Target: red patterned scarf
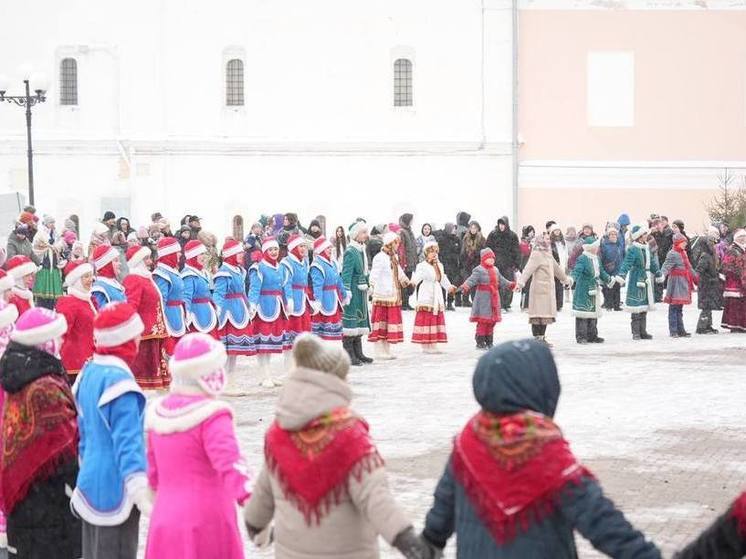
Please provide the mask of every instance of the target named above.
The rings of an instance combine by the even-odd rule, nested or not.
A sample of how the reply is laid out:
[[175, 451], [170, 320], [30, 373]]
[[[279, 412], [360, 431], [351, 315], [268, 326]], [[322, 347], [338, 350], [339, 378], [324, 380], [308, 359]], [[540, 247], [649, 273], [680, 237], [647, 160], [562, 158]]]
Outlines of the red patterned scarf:
[[731, 512], [736, 521], [739, 534], [742, 539], [746, 539], [746, 492], [743, 492], [736, 500], [731, 508]]
[[578, 483], [581, 477], [591, 477], [590, 473], [577, 462], [560, 430], [551, 419], [540, 414], [526, 411], [512, 415], [497, 415], [483, 411], [473, 417], [455, 441], [452, 463], [454, 475], [465, 491], [478, 516], [499, 544], [512, 540], [520, 529], [525, 531], [531, 523], [537, 522], [553, 512], [564, 488], [570, 483]]
[[3, 503], [6, 514], [12, 512], [18, 502], [24, 499], [30, 487], [36, 482], [45, 480], [54, 474], [59, 465], [76, 457], [78, 444], [77, 416], [74, 398], [63, 376], [45, 375], [28, 384], [18, 392], [6, 394], [3, 422], [3, 449], [1, 462]]
[[293, 503], [303, 515], [307, 524], [319, 523], [324, 515], [328, 513], [332, 506], [339, 504], [347, 492], [350, 475], [359, 481], [363, 473], [372, 471], [384, 464], [369, 436], [367, 423], [355, 415], [347, 408], [337, 408], [314, 420], [299, 431], [288, 431], [281, 428], [275, 420], [268, 432], [265, 441], [265, 458], [270, 469], [281, 484], [285, 497]]

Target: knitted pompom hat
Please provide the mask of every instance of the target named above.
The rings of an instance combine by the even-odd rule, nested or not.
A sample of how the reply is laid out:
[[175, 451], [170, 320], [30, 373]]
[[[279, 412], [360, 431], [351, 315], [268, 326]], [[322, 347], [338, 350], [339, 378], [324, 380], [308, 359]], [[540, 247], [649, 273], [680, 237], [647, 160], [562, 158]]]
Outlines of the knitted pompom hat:
[[342, 380], [346, 379], [351, 364], [349, 356], [341, 346], [323, 342], [318, 336], [308, 333], [302, 333], [295, 340], [292, 353], [296, 366], [311, 369], [335, 375]]
[[26, 346], [36, 346], [50, 341], [60, 337], [66, 332], [67, 326], [66, 320], [64, 316], [53, 311], [42, 307], [33, 307], [23, 313], [17, 321], [13, 332], [11, 333], [10, 338], [13, 341]]
[[193, 394], [206, 393], [213, 396], [218, 396], [224, 390], [227, 383], [227, 377], [224, 367], [227, 357], [225, 346], [211, 336], [201, 333], [190, 333], [181, 338], [175, 347], [174, 353], [169, 362], [170, 369], [173, 379], [171, 386], [171, 392], [183, 394]]

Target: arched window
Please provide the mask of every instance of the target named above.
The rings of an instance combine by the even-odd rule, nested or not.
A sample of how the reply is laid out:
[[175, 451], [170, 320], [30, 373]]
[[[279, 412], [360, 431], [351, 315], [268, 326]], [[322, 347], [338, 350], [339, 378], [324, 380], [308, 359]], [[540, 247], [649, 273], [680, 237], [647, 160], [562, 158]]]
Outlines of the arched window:
[[63, 58], [60, 64], [60, 105], [78, 105], [78, 92], [77, 69], [77, 61], [73, 58]]
[[244, 106], [244, 72], [243, 61], [239, 59], [230, 59], [226, 65], [226, 106]]
[[394, 61], [394, 106], [413, 106], [413, 90], [412, 61], [402, 58]]

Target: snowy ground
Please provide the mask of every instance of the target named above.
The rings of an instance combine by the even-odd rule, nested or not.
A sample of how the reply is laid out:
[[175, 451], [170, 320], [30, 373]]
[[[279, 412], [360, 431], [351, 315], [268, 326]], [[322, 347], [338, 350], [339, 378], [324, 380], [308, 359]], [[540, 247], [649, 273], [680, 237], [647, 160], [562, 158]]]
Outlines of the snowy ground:
[[[562, 379], [562, 394], [556, 419], [584, 463], [593, 470], [611, 496], [634, 523], [663, 548], [667, 556], [710, 522], [741, 489], [746, 476], [744, 419], [746, 335], [723, 334], [679, 339], [668, 338], [665, 304], [648, 317], [648, 329], [656, 338], [648, 342], [632, 342], [627, 312], [607, 313], [599, 321], [599, 332], [606, 344], [579, 346], [574, 341], [574, 319], [568, 310], [561, 312], [557, 323], [547, 329]], [[419, 530], [431, 501], [431, 493], [446, 462], [452, 438], [476, 409], [470, 383], [474, 365], [480, 354], [473, 346], [473, 326], [468, 321], [468, 308], [446, 314], [450, 341], [445, 355], [425, 356], [411, 342], [395, 347], [398, 360], [354, 369], [350, 378], [355, 394], [354, 408], [367, 418], [382, 455], [387, 459], [391, 482], [398, 499]], [[262, 435], [273, 417], [273, 406], [277, 392], [257, 388], [252, 358], [239, 363], [248, 397], [230, 399], [237, 409], [237, 423], [244, 452], [256, 471], [262, 466]], [[530, 332], [525, 314], [513, 310], [496, 329], [496, 342], [524, 337]], [[585, 541], [578, 537], [581, 557], [600, 557]], [[688, 330], [695, 331], [696, 310], [691, 308], [684, 313]], [[405, 334], [410, 334], [415, 313], [405, 312]], [[271, 553], [261, 554], [247, 544], [247, 557], [272, 557]], [[382, 557], [399, 556], [383, 543]], [[452, 548], [445, 557], [455, 557]]]

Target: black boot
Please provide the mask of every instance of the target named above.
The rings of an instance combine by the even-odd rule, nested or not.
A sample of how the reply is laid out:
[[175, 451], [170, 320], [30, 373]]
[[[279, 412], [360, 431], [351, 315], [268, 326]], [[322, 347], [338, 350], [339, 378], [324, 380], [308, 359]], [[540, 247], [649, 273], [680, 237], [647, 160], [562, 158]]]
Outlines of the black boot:
[[632, 340], [641, 340], [640, 316], [636, 313], [631, 315], [631, 320]]
[[362, 366], [362, 362], [358, 358], [355, 352], [353, 345], [355, 338], [346, 336], [343, 339], [343, 347], [348, 354], [350, 358], [351, 364], [353, 366]]
[[489, 336], [485, 336], [485, 344], [487, 349], [489, 349], [493, 347], [493, 336], [495, 335], [487, 335]]
[[353, 342], [352, 346], [355, 354], [359, 361], [364, 364], [368, 364], [373, 363], [373, 359], [368, 357], [364, 355], [362, 347], [362, 336], [357, 336], [352, 338]]
[[454, 295], [455, 302], [455, 306], [458, 307], [462, 307], [462, 295], [461, 291], [456, 291]]
[[588, 325], [586, 319], [576, 317], [576, 324], [575, 328], [576, 340], [578, 344], [588, 344]]
[[486, 343], [486, 336], [477, 335], [475, 336], [476, 342], [476, 348], [479, 349], [485, 349], [487, 348]]
[[647, 312], [643, 313], [640, 313], [640, 333], [641, 339], [646, 340], [652, 340], [653, 336], [648, 333], [646, 328], [647, 322]]

